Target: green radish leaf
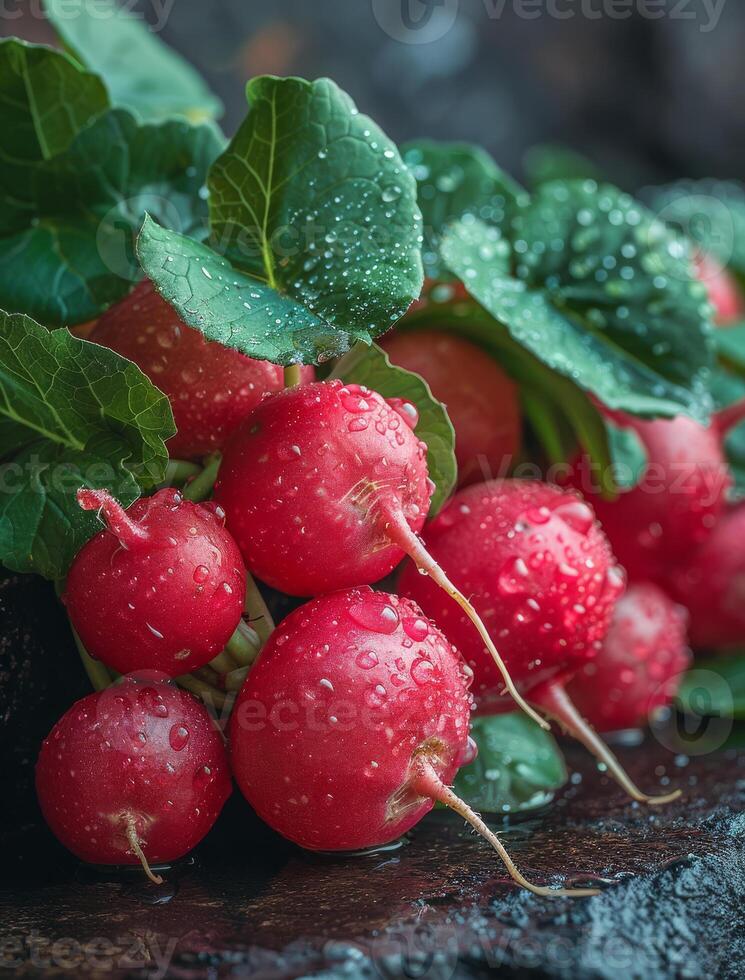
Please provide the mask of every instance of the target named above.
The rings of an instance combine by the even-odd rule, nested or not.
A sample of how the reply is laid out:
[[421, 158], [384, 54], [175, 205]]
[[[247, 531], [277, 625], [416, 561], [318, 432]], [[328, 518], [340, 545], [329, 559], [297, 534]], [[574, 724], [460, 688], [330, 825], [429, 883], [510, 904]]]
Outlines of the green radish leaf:
[[44, 46], [33, 45], [14, 39], [2, 39], [0, 43], [0, 110], [3, 121], [3, 151], [0, 157], [0, 231], [33, 216], [28, 203], [38, 171], [44, 162], [67, 149], [77, 133], [108, 107], [107, 93], [100, 79], [82, 69], [68, 56]]
[[565, 376], [609, 407], [644, 416], [673, 416], [682, 413], [706, 422], [712, 405], [706, 386], [712, 362], [710, 312], [703, 287], [691, 279], [686, 244], [618, 190], [586, 182], [542, 185], [534, 199], [514, 216], [511, 223], [512, 244], [496, 229], [478, 221], [458, 222], [444, 236], [441, 251], [447, 265], [473, 295], [518, 341], [557, 373]]
[[[745, 398], [745, 372], [739, 373], [720, 367], [713, 372], [711, 382], [711, 390], [717, 410], [724, 409]], [[745, 496], [745, 422], [742, 422], [726, 434], [725, 445], [727, 460], [735, 483], [734, 494], [738, 499]]]
[[619, 489], [627, 490], [637, 486], [645, 472], [649, 459], [648, 453], [638, 433], [632, 428], [618, 426], [604, 418], [604, 422], [608, 436], [608, 440], [611, 458], [614, 469], [614, 482]]
[[63, 576], [71, 559], [97, 527], [95, 515], [82, 513], [74, 497], [80, 485], [111, 489], [126, 506], [138, 497], [140, 489], [150, 489], [163, 480], [168, 457], [164, 442], [176, 432], [169, 401], [136, 366], [109, 349], [75, 338], [65, 329], [49, 331], [24, 315], [0, 313], [0, 479], [4, 492], [0, 504], [0, 563], [17, 572], [36, 572], [54, 580]]
[[654, 189], [648, 194], [658, 218], [679, 229], [689, 238], [698, 245], [703, 252], [716, 258], [725, 266], [730, 266], [741, 277], [745, 276], [745, 185], [739, 182], [705, 179], [697, 181], [682, 181], [666, 187]]
[[714, 337], [717, 353], [721, 361], [732, 370], [745, 377], [745, 324], [739, 324], [733, 326], [719, 329], [715, 331]]
[[349, 97], [327, 78], [312, 82], [295, 78], [258, 77], [248, 84], [249, 114], [228, 148], [214, 164], [209, 179], [213, 252], [197, 249], [177, 236], [165, 236], [150, 222], [143, 227], [137, 250], [143, 269], [185, 321], [209, 336], [244, 352], [282, 364], [318, 362], [345, 352], [357, 341], [368, 342], [390, 328], [419, 294], [423, 280], [420, 254], [421, 216], [416, 204], [415, 184], [393, 144], [371, 120], [359, 114]]
[[369, 343], [371, 339], [367, 330], [337, 329], [322, 321], [306, 308], [252, 276], [238, 270], [210, 247], [161, 227], [147, 216], [136, 244], [140, 264], [161, 294], [179, 313], [185, 323], [202, 331], [207, 337], [255, 358], [283, 365], [301, 363], [320, 363], [343, 354], [359, 340]]
[[359, 343], [335, 365], [332, 376], [348, 383], [362, 385], [377, 391], [385, 398], [400, 398], [412, 402], [418, 409], [419, 419], [415, 432], [427, 446], [427, 463], [429, 475], [436, 488], [431, 501], [429, 516], [435, 516], [453, 491], [457, 481], [457, 466], [454, 449], [455, 443], [455, 432], [444, 405], [435, 398], [425, 380], [419, 375], [392, 364], [384, 351], [374, 343], [371, 347]]
[[728, 717], [745, 720], [745, 653], [733, 653], [719, 658], [697, 661], [695, 665], [684, 678], [677, 699], [679, 707], [685, 712], [699, 716]]
[[478, 745], [478, 754], [473, 762], [461, 769], [455, 779], [454, 791], [476, 810], [488, 813], [506, 813], [530, 810], [550, 802], [554, 793], [567, 781], [567, 773], [563, 758], [553, 737], [521, 712], [495, 716], [477, 716], [472, 719], [471, 735]]
[[403, 159], [417, 180], [419, 206], [422, 212], [424, 225], [424, 248], [423, 257], [426, 275], [433, 279], [447, 277], [447, 271], [444, 267], [439, 252], [439, 243], [442, 232], [450, 223], [467, 215], [477, 217], [488, 224], [503, 226], [516, 202], [526, 195], [524, 189], [498, 166], [487, 152], [479, 146], [465, 143], [439, 143], [434, 141], [420, 140], [402, 146]]
[[218, 118], [222, 113], [222, 105], [189, 63], [160, 41], [154, 28], [149, 26], [142, 16], [128, 11], [113, 0], [43, 0], [46, 13], [59, 38], [79, 62], [103, 78], [115, 106], [127, 108], [146, 121], [156, 121], [179, 114], [196, 123]]
[[601, 180], [601, 175], [598, 169], [589, 159], [566, 146], [555, 144], [539, 144], [529, 149], [525, 156], [524, 166], [529, 186], [534, 188], [541, 184], [556, 180], [587, 178]]
[[67, 149], [50, 159], [37, 161], [33, 179], [28, 181], [0, 157], [0, 186], [14, 206], [0, 215], [0, 303], [7, 309], [26, 312], [47, 326], [77, 324], [97, 317], [107, 306], [124, 296], [142, 274], [134, 254], [134, 235], [148, 210], [163, 222], [194, 234], [204, 234], [207, 206], [201, 195], [209, 166], [221, 150], [222, 142], [211, 126], [195, 127], [179, 120], [141, 126], [129, 112], [120, 109], [107, 111], [74, 138]]

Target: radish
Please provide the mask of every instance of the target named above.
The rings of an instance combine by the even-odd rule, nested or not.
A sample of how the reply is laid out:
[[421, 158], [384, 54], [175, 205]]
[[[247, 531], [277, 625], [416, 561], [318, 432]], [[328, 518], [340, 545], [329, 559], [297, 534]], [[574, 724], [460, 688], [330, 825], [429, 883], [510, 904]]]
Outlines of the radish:
[[77, 498], [83, 510], [101, 510], [109, 527], [88, 541], [75, 558], [69, 571], [64, 599], [73, 626], [90, 655], [121, 673], [150, 668], [174, 677], [198, 669], [220, 653], [238, 625], [242, 612], [246, 578], [239, 550], [224, 526], [224, 514], [212, 504], [194, 504], [170, 488], [136, 502], [126, 511], [105, 491], [80, 489]]
[[687, 645], [687, 616], [684, 609], [652, 583], [633, 584], [619, 601], [601, 653], [578, 672], [567, 686], [567, 691], [580, 713], [597, 730], [603, 732], [630, 729], [644, 724], [655, 711], [670, 704], [675, 697], [681, 676], [691, 663], [691, 655]]
[[698, 279], [707, 287], [709, 299], [715, 310], [715, 319], [718, 326], [728, 326], [745, 318], [745, 299], [737, 279], [714, 257], [703, 254], [698, 254], [695, 264]]
[[[134, 362], [170, 399], [178, 432], [167, 443], [172, 458], [198, 458], [220, 449], [228, 437], [259, 401], [263, 393], [283, 388], [283, 369], [271, 363], [252, 359], [237, 351], [207, 340], [201, 332], [184, 324], [171, 306], [162, 299], [149, 281], [144, 281], [128, 296], [101, 316], [90, 338], [94, 342], [110, 348]], [[302, 367], [301, 380], [313, 380], [313, 367]]]
[[[565, 685], [583, 666], [597, 658], [625, 581], [590, 506], [575, 493], [536, 481], [498, 480], [461, 490], [428, 526], [424, 545], [448, 573], [456, 576], [501, 647], [506, 665], [521, 694], [589, 748], [633, 798], [647, 802], [663, 802], [671, 797], [651, 798], [635, 787], [606, 746], [580, 716], [565, 692]], [[400, 591], [415, 600], [445, 631], [474, 670], [477, 705], [482, 713], [510, 710], [498, 674], [460, 612], [442, 600], [440, 591], [408, 565], [400, 577]]]
[[106, 865], [140, 865], [156, 884], [163, 880], [152, 872], [149, 865], [170, 862], [188, 853], [211, 829], [232, 789], [224, 742], [204, 707], [189, 694], [162, 680], [130, 677], [111, 687], [81, 699], [62, 716], [42, 745], [36, 768], [36, 785], [40, 806], [49, 827], [62, 844], [83, 861]]
[[389, 401], [370, 389], [333, 380], [290, 388], [265, 398], [227, 444], [215, 489], [215, 500], [224, 508], [228, 523], [251, 573], [280, 592], [299, 596], [316, 595], [344, 588], [376, 582], [391, 572], [406, 554], [464, 609], [480, 634], [511, 694], [533, 717], [506, 673], [501, 658], [474, 608], [425, 551], [417, 535], [426, 518], [433, 487], [427, 472], [426, 445], [412, 432], [418, 418], [412, 404]]
[[745, 643], [745, 504], [731, 510], [719, 521], [710, 537], [688, 560], [672, 568], [667, 581], [672, 595], [688, 609], [690, 616], [690, 638], [695, 647], [711, 649], [739, 645]]
[[445, 403], [456, 434], [455, 449], [461, 486], [492, 476], [503, 475], [513, 462], [520, 448], [521, 428], [517, 391], [514, 384], [491, 357], [475, 345], [460, 337], [436, 330], [418, 330], [414, 332], [395, 333], [381, 343], [393, 363], [418, 374], [427, 381], [435, 397]]
[[460, 766], [474, 758], [469, 728], [471, 672], [442, 633], [425, 618], [413, 602], [363, 587], [319, 597], [298, 608], [278, 626], [250, 672], [232, 713], [230, 729], [231, 762], [236, 779], [249, 804], [275, 830], [306, 849], [332, 851], [356, 850], [387, 844], [415, 826], [438, 800], [461, 815], [497, 850], [514, 880], [540, 895], [588, 894], [533, 886], [515, 867], [498, 838], [448, 786]]
[[705, 540], [723, 511], [727, 492], [732, 482], [723, 447], [724, 436], [731, 426], [741, 419], [744, 407], [739, 403], [716, 416], [708, 428], [683, 415], [669, 420], [644, 420], [627, 416], [613, 416], [614, 421], [638, 434], [649, 456], [645, 471], [635, 487], [621, 491], [615, 500], [604, 499], [599, 492], [600, 482], [586, 456], [581, 457], [570, 480], [592, 503], [619, 560], [633, 580], [661, 580], [669, 566], [682, 559]]

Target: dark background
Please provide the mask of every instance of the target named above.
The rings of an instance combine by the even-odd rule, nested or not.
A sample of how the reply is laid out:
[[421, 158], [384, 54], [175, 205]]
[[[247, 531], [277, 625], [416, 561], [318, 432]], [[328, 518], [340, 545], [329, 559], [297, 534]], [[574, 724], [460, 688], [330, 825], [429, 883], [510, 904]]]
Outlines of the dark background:
[[[152, 22], [163, 24], [160, 36], [194, 62], [226, 104], [225, 129], [230, 135], [244, 113], [243, 83], [255, 73], [330, 75], [398, 142], [419, 136], [474, 141], [486, 146], [502, 166], [520, 176], [526, 149], [545, 141], [565, 143], [588, 155], [611, 180], [627, 188], [684, 176], [745, 177], [745, 4], [740, 0], [134, 0], [128, 0]], [[2, 0], [1, 31], [40, 41], [50, 38], [33, 2]], [[403, 18], [421, 25], [407, 32]]]

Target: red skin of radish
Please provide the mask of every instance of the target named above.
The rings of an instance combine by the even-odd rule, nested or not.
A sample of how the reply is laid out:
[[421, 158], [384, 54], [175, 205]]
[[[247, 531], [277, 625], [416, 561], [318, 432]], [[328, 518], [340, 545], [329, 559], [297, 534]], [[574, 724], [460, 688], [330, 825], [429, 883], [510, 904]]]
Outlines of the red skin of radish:
[[77, 555], [69, 571], [64, 599], [72, 623], [90, 655], [122, 674], [143, 669], [158, 670], [169, 676], [181, 675], [205, 665], [222, 650], [236, 628], [242, 613], [246, 578], [240, 552], [224, 525], [222, 512], [212, 504], [197, 504], [184, 500], [178, 492], [168, 488], [134, 503], [125, 514], [105, 491], [79, 491], [79, 498], [88, 510], [103, 506], [110, 527], [93, 537]]
[[492, 358], [472, 343], [457, 336], [434, 330], [418, 330], [414, 332], [395, 333], [384, 340], [382, 345], [393, 363], [418, 374], [427, 381], [435, 397], [445, 403], [456, 434], [455, 450], [461, 486], [505, 473], [519, 451], [521, 442], [521, 425], [517, 392], [513, 383]]
[[[471, 598], [496, 643], [518, 689], [535, 703], [535, 690], [550, 683], [562, 683], [596, 657], [609, 626], [615, 603], [623, 589], [623, 578], [590, 506], [573, 492], [535, 481], [508, 479], [476, 485], [460, 491], [426, 528], [423, 541], [432, 555]], [[414, 599], [455, 644], [474, 671], [474, 692], [481, 713], [511, 710], [511, 702], [505, 698], [500, 675], [466, 618], [433, 584], [408, 562], [399, 579], [400, 592]]]
[[695, 648], [712, 649], [741, 645], [745, 640], [745, 506], [740, 505], [731, 510], [720, 520], [709, 538], [687, 561], [671, 569], [667, 582], [671, 594], [688, 609], [690, 616], [690, 639]]
[[270, 826], [297, 844], [312, 850], [353, 850], [385, 844], [412, 828], [434, 806], [431, 798], [421, 796], [411, 787], [413, 758], [424, 751], [444, 783], [451, 782], [459, 766], [472, 758], [468, 740], [471, 673], [448, 641], [411, 601], [364, 588], [328, 594], [307, 603], [288, 616], [273, 634], [250, 673], [236, 703], [231, 720], [230, 737], [232, 772], [249, 803]]
[[597, 731], [604, 732], [635, 728], [646, 723], [655, 711], [670, 704], [676, 695], [681, 676], [691, 663], [691, 655], [687, 643], [687, 616], [684, 609], [653, 584], [642, 583], [631, 586], [617, 604], [611, 626], [599, 656], [580, 670], [567, 686], [567, 692], [582, 715]]
[[733, 275], [712, 256], [700, 255], [696, 261], [696, 269], [698, 278], [707, 288], [709, 295], [709, 299], [715, 309], [715, 320], [718, 326], [726, 326], [745, 319], [745, 298], [737, 281]]
[[287, 389], [265, 398], [238, 430], [225, 449], [214, 496], [227, 514], [227, 526], [237, 541], [250, 572], [279, 591], [303, 597], [377, 581], [391, 572], [404, 556], [386, 533], [382, 507], [392, 507], [415, 533], [423, 527], [432, 492], [426, 465], [426, 447], [409, 427], [417, 420], [411, 405], [393, 406], [375, 392], [339, 381], [328, 381]]
[[631, 580], [663, 581], [666, 570], [673, 564], [683, 559], [707, 538], [724, 509], [726, 494], [731, 484], [731, 477], [722, 446], [722, 428], [715, 422], [709, 428], [683, 416], [668, 420], [646, 420], [616, 415], [614, 421], [637, 432], [646, 448], [648, 455], [647, 469], [637, 486], [619, 493], [617, 499], [610, 501], [602, 498], [597, 490], [597, 476], [591, 470], [586, 456], [579, 460], [571, 481], [591, 502], [620, 562], [626, 569]]
[[[201, 332], [184, 324], [169, 304], [161, 298], [148, 280], [138, 285], [131, 294], [103, 314], [90, 337], [92, 341], [112, 349], [134, 362], [170, 400], [178, 432], [167, 444], [171, 457], [189, 459], [201, 457], [222, 448], [227, 439], [258, 403], [265, 392], [280, 390], [283, 386], [283, 369], [266, 361], [252, 359], [237, 351], [206, 339]], [[315, 373], [313, 367], [303, 367], [300, 374], [303, 382], [313, 380]]]
[[42, 746], [36, 768], [36, 788], [43, 815], [56, 837], [79, 858], [86, 862], [108, 865], [135, 865], [140, 863], [127, 836], [128, 823], [134, 828], [139, 845], [150, 863], [170, 862], [184, 856], [209, 832], [231, 791], [229, 764], [223, 742], [205, 708], [185, 692], [166, 682], [131, 678], [77, 702], [59, 720]]

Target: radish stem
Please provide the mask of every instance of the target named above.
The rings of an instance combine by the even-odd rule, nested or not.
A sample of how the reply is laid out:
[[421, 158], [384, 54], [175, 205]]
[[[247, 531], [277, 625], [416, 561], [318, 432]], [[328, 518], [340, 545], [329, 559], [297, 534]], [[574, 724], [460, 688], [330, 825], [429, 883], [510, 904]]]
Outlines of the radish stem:
[[242, 619], [226, 646], [226, 650], [239, 667], [248, 667], [254, 662], [260, 651], [262, 644], [257, 632]]
[[301, 368], [300, 364], [292, 364], [284, 367], [284, 385], [288, 388], [298, 386], [301, 382]]
[[256, 584], [251, 575], [247, 572], [246, 587], [246, 593], [244, 605], [244, 614], [263, 645], [274, 630], [275, 626], [272, 616]]
[[204, 501], [211, 495], [217, 476], [222, 458], [220, 454], [215, 454], [206, 458], [204, 468], [191, 482], [187, 484], [183, 492], [184, 498], [196, 503]]
[[154, 874], [141, 847], [136, 830], [133, 818], [131, 816], [127, 818], [126, 834], [131, 850], [139, 860], [147, 877], [156, 885], [162, 885], [164, 879], [159, 875]]
[[197, 476], [202, 472], [202, 468], [197, 464], [188, 461], [173, 459], [167, 463], [165, 478], [163, 486], [181, 486], [188, 480]]

